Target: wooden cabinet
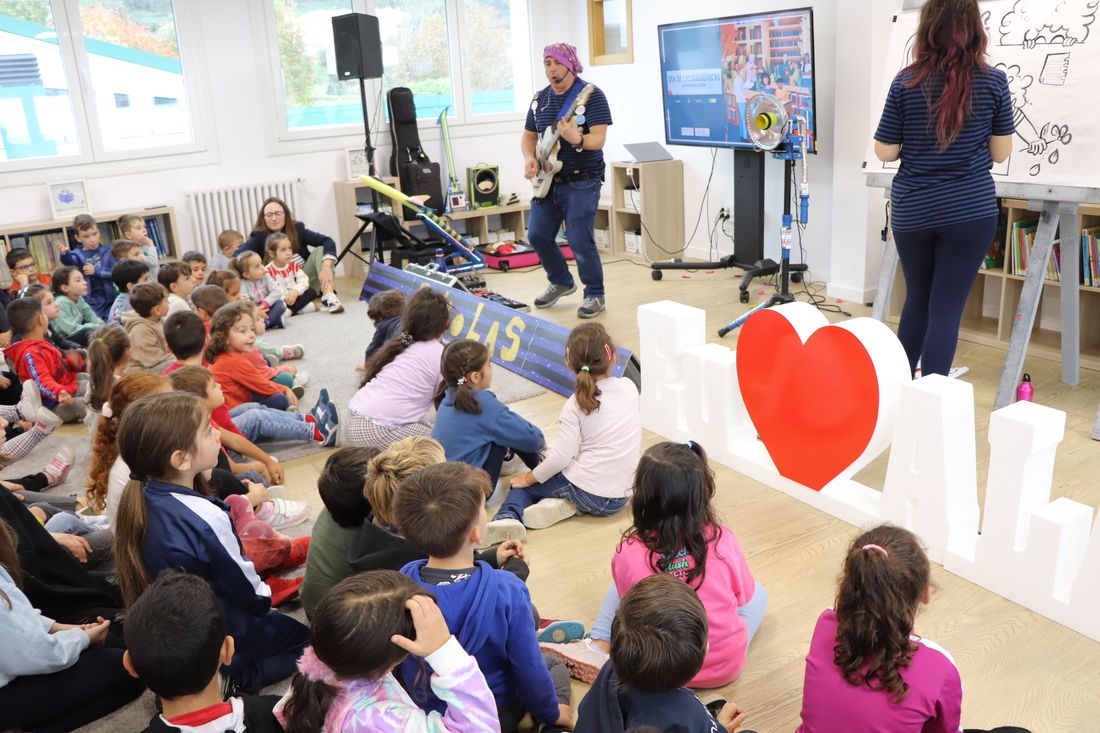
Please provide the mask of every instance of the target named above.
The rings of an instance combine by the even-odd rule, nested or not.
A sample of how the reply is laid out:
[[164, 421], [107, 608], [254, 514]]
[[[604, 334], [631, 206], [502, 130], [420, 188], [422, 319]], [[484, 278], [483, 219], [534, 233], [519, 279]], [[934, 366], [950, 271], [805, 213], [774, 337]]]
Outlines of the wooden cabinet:
[[[612, 187], [611, 216], [611, 254], [617, 257], [625, 257], [641, 261], [662, 260], [681, 253], [684, 247], [684, 230], [683, 165], [680, 159], [639, 163], [616, 162], [611, 164]], [[627, 247], [633, 235], [637, 236], [638, 245], [636, 252]], [[601, 225], [597, 213], [597, 229]]]

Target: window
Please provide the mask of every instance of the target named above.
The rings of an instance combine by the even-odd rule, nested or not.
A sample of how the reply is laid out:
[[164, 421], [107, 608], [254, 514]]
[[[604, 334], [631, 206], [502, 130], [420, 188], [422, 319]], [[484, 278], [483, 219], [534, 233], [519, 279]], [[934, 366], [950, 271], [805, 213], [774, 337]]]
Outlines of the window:
[[0, 0], [0, 105], [0, 169], [13, 169], [46, 164], [85, 163], [199, 151], [196, 119], [189, 101], [189, 80], [178, 30], [177, 15], [188, 3], [169, 0]]
[[633, 63], [632, 42], [632, 15], [631, 0], [587, 0], [588, 5], [589, 36], [592, 65]]
[[384, 75], [382, 82], [368, 81], [368, 99], [372, 131], [377, 130], [378, 121], [387, 117], [382, 90], [404, 85], [413, 91], [419, 119], [434, 122], [442, 110], [449, 107], [448, 118], [452, 124], [487, 121], [525, 113], [533, 90], [529, 0], [267, 0], [269, 38], [278, 94], [285, 122], [280, 139], [290, 139], [355, 134], [363, 128], [362, 111], [358, 81], [337, 78], [331, 23], [332, 16], [352, 12], [367, 12], [378, 16]]

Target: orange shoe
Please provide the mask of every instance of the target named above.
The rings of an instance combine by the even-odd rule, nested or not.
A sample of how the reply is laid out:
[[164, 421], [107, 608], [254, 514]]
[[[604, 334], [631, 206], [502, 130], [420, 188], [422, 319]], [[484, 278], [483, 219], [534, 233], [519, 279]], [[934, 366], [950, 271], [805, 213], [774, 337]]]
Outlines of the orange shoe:
[[311, 538], [308, 536], [292, 539], [291, 544], [290, 552], [285, 560], [278, 566], [268, 572], [275, 573], [283, 572], [300, 567], [305, 564], [307, 557]]
[[274, 577], [264, 580], [271, 590], [271, 607], [278, 607], [297, 596], [300, 587], [304, 581], [304, 577], [300, 577], [291, 579], [285, 579]]

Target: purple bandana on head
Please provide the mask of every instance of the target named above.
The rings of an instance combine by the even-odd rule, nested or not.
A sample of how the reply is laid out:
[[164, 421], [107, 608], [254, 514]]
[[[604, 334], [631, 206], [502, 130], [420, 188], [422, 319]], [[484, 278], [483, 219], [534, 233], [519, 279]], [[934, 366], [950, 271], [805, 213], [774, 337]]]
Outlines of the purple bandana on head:
[[574, 75], [578, 75], [583, 71], [583, 67], [577, 55], [576, 47], [565, 43], [555, 43], [545, 47], [543, 58], [553, 58], [572, 71]]

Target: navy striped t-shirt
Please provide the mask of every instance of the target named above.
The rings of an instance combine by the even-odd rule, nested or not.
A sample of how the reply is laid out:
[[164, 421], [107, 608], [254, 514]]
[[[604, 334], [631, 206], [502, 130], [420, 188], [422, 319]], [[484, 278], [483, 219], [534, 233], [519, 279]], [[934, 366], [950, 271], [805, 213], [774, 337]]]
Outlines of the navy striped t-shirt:
[[939, 98], [943, 87], [942, 77], [932, 76], [916, 87], [907, 88], [910, 72], [901, 71], [891, 85], [874, 139], [885, 144], [901, 144], [900, 168], [893, 181], [891, 195], [894, 231], [912, 231], [997, 216], [999, 212], [992, 176], [989, 172], [993, 164], [989, 146], [991, 136], [1014, 134], [1012, 101], [1005, 72], [991, 67], [975, 69], [972, 76], [972, 108], [957, 139], [942, 153], [936, 133], [936, 119], [930, 111], [931, 103]]
[[[577, 76], [573, 85], [564, 93], [558, 96], [548, 84], [534, 96], [526, 118], [525, 129], [541, 136], [547, 127], [556, 127], [562, 108], [587, 84]], [[578, 153], [572, 145], [562, 138], [557, 155], [563, 166], [558, 176], [582, 173], [594, 178], [603, 178], [605, 166], [602, 150], [585, 150]], [[612, 124], [610, 109], [605, 96], [599, 88], [594, 88], [584, 107], [584, 122], [577, 124], [586, 135], [591, 126]]]

